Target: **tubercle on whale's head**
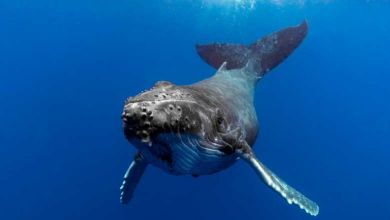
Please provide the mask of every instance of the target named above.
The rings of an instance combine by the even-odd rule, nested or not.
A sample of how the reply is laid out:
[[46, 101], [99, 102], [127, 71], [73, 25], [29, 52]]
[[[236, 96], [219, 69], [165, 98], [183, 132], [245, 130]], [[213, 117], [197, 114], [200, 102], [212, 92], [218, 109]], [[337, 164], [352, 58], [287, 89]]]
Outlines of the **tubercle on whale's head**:
[[123, 129], [126, 137], [129, 141], [135, 140], [142, 143], [152, 145], [156, 136], [162, 133], [180, 133], [184, 132], [199, 133], [202, 126], [202, 118], [198, 111], [195, 109], [199, 107], [189, 93], [177, 86], [167, 81], [158, 81], [152, 88], [126, 100], [122, 114]]

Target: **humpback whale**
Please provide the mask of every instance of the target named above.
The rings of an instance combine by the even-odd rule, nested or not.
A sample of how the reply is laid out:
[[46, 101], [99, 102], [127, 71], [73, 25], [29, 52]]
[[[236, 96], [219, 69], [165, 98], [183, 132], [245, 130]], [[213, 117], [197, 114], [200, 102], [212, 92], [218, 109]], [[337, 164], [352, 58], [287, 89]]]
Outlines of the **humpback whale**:
[[309, 214], [316, 216], [319, 212], [318, 205], [289, 185], [276, 175], [257, 158], [252, 148], [258, 134], [259, 127], [255, 109], [253, 104], [255, 87], [261, 78], [285, 59], [303, 40], [307, 33], [308, 26], [306, 20], [296, 26], [291, 26], [268, 35], [249, 45], [217, 43], [202, 45], [196, 45], [197, 52], [204, 61], [217, 70], [215, 74], [209, 78], [190, 85], [179, 86], [167, 81], [159, 81], [152, 88], [126, 100], [123, 108], [122, 117], [123, 130], [126, 138], [137, 150], [133, 160], [127, 170], [121, 188], [120, 202], [124, 204], [130, 202], [135, 189], [145, 170], [149, 165], [153, 165], [168, 173], [175, 175], [191, 175], [195, 177], [213, 174], [225, 169], [240, 159], [246, 162], [264, 182], [268, 186], [284, 198], [291, 204], [297, 205]]

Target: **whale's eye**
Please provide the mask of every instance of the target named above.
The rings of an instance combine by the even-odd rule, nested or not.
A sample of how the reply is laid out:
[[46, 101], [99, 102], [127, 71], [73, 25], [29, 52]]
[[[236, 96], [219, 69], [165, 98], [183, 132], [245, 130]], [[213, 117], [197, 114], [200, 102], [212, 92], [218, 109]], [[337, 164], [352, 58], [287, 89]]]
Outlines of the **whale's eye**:
[[222, 125], [224, 121], [223, 117], [217, 117], [217, 121], [218, 125]]
[[219, 109], [217, 109], [216, 114], [215, 124], [216, 128], [219, 133], [225, 133], [227, 128], [227, 123], [225, 118], [225, 114]]
[[216, 127], [218, 132], [222, 133], [226, 132], [226, 123], [225, 119], [221, 116], [218, 116], [216, 120]]

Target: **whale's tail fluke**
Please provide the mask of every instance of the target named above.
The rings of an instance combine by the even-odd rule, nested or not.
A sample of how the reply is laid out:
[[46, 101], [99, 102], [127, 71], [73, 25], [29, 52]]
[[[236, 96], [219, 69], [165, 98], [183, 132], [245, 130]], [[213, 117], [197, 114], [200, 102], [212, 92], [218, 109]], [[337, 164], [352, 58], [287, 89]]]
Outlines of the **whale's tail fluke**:
[[236, 44], [226, 44], [216, 43], [205, 45], [196, 45], [196, 49], [201, 58], [207, 63], [216, 69], [217, 69], [225, 62], [227, 62], [226, 67], [228, 69], [239, 69], [245, 67], [249, 61], [251, 62], [258, 77], [260, 77], [275, 67], [291, 54], [294, 49], [302, 42], [307, 33], [308, 27], [306, 20], [304, 20], [301, 24], [283, 29], [266, 36], [248, 46]]

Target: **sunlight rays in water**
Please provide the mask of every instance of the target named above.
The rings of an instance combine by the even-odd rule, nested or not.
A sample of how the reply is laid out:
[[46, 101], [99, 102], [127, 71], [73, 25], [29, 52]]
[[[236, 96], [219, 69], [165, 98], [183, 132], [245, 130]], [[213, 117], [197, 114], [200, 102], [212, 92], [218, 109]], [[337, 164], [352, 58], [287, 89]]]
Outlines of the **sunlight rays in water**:
[[233, 8], [248, 9], [252, 9], [256, 7], [256, 5], [261, 4], [271, 4], [279, 6], [296, 5], [300, 6], [304, 6], [305, 4], [310, 2], [315, 3], [327, 3], [331, 1], [332, 0], [202, 0], [203, 5], [206, 6], [213, 6], [228, 7]]
[[221, 6], [226, 7], [243, 8], [247, 8], [252, 9], [255, 7], [256, 1], [257, 0], [202, 0], [204, 5], [211, 6]]

